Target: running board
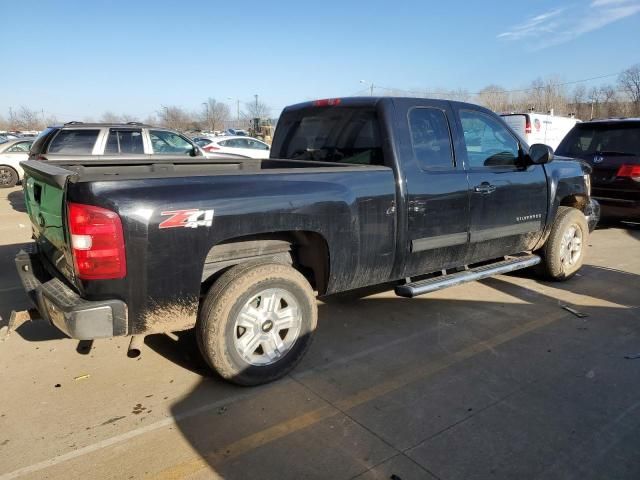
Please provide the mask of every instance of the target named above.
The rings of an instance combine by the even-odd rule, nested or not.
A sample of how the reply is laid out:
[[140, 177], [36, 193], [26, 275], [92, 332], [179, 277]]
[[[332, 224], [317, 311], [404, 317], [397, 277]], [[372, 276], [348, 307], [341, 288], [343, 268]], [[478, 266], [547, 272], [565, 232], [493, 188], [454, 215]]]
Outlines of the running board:
[[496, 275], [530, 267], [540, 263], [541, 259], [538, 255], [528, 254], [515, 256], [502, 261], [477, 267], [462, 271], [431, 278], [411, 283], [396, 286], [395, 291], [396, 295], [409, 298], [465, 283], [482, 279]]

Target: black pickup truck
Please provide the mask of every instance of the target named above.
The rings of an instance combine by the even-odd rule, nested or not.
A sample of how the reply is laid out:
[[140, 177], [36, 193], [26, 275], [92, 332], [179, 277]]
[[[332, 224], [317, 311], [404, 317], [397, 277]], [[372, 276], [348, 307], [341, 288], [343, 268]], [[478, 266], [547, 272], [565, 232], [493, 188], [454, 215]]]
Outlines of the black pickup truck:
[[562, 280], [570, 277], [581, 267], [587, 237], [598, 220], [599, 208], [590, 197], [589, 167], [580, 161], [556, 158], [546, 145], [528, 146], [493, 113], [481, 107], [465, 103], [411, 98], [342, 98], [302, 103], [284, 109], [276, 130], [270, 160], [159, 157], [142, 159], [78, 159], [24, 162], [26, 203], [35, 239], [32, 251], [17, 254], [16, 264], [26, 290], [42, 316], [72, 338], [85, 339], [132, 335], [132, 343], [147, 334], [195, 328], [202, 355], [222, 377], [241, 384], [258, 384], [283, 376], [298, 362], [310, 344], [317, 317], [316, 297], [392, 282], [398, 295], [411, 297], [461, 283], [532, 266], [551, 279]]

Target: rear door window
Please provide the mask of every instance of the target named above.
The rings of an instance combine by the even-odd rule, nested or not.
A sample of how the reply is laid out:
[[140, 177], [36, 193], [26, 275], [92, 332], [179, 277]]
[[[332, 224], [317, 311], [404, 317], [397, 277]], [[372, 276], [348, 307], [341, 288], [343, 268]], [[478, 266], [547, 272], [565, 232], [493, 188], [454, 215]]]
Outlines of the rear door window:
[[331, 108], [312, 108], [285, 113], [277, 127], [285, 132], [280, 137], [284, 139], [275, 149], [275, 158], [307, 160], [368, 165], [384, 165], [379, 124], [375, 110], [370, 108], [335, 107]]
[[413, 148], [415, 157], [418, 163], [423, 170], [435, 168], [453, 168], [453, 154], [452, 145], [448, 122], [444, 111], [434, 108], [413, 108], [409, 114], [409, 123]]
[[109, 134], [105, 150], [105, 154], [144, 154], [144, 149], [141, 130], [139, 129], [123, 130], [117, 129], [119, 130], [112, 129]]
[[99, 129], [63, 129], [52, 140], [47, 153], [83, 154], [91, 154], [92, 152], [100, 131]]

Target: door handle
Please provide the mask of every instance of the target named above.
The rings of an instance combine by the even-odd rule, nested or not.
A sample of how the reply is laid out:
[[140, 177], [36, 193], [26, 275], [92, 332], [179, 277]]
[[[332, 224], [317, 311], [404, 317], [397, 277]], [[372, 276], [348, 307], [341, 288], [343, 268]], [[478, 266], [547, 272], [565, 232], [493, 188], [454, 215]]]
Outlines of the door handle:
[[489, 194], [495, 191], [496, 187], [487, 182], [484, 182], [474, 187], [474, 192], [479, 193], [485, 194]]

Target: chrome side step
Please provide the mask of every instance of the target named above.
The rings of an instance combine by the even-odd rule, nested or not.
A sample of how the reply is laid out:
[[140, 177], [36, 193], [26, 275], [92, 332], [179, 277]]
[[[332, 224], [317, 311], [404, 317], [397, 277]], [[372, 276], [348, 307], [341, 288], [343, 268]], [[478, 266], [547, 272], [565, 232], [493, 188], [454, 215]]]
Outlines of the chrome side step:
[[396, 286], [395, 291], [396, 295], [410, 298], [460, 284], [469, 282], [533, 266], [540, 263], [541, 259], [538, 255], [530, 254], [522, 254], [524, 255], [513, 256], [505, 260], [490, 264], [485, 265], [454, 273]]

